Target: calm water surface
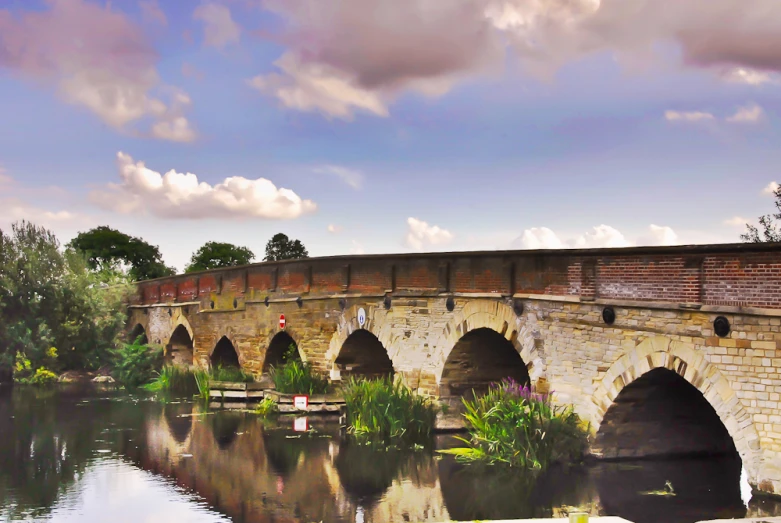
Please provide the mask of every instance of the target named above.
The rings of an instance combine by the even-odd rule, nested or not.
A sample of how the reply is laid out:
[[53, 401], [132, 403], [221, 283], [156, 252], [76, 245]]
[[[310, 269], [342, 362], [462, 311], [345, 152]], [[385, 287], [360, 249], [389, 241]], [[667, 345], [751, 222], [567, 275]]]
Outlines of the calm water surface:
[[[416, 451], [378, 450], [352, 444], [341, 437], [334, 421], [309, 417], [310, 432], [293, 432], [290, 418], [271, 425], [251, 414], [206, 411], [188, 401], [162, 403], [148, 397], [109, 391], [98, 392], [78, 386], [41, 390], [0, 388], [0, 521], [112, 522], [343, 522], [370, 523], [488, 519], [561, 516], [570, 507], [578, 507], [596, 515], [617, 515], [638, 523], [690, 523], [703, 519], [781, 514], [781, 505], [754, 498], [747, 509], [741, 501], [739, 487], [740, 463], [733, 460], [685, 460], [592, 465], [565, 472], [555, 470], [533, 485], [517, 474], [509, 475], [459, 465], [428, 448]], [[675, 486], [676, 497], [645, 496], [640, 492], [661, 489], [668, 480]], [[453, 444], [450, 436], [439, 436], [431, 445], [440, 449]]]

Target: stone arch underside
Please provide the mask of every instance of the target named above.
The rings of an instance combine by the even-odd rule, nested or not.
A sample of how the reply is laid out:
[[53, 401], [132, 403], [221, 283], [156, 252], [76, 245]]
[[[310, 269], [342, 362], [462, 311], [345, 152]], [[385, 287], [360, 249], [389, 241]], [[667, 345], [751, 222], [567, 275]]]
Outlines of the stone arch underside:
[[194, 353], [193, 339], [191, 333], [184, 324], [179, 323], [176, 327], [170, 337], [166, 347], [166, 360], [174, 365], [189, 366], [193, 365]]
[[238, 353], [233, 342], [226, 336], [222, 336], [215, 346], [210, 356], [210, 362], [212, 367], [230, 367], [239, 368], [241, 367]]
[[137, 323], [130, 330], [127, 338], [129, 343], [134, 343], [139, 336], [141, 336], [140, 344], [148, 344], [148, 339], [145, 327], [141, 323]]
[[298, 344], [292, 336], [284, 330], [280, 330], [272, 337], [266, 350], [263, 366], [263, 372], [268, 372], [271, 367], [277, 367], [285, 363], [291, 356], [292, 359], [301, 360]]
[[348, 336], [342, 346], [334, 363], [339, 370], [342, 378], [349, 376], [359, 376], [371, 379], [374, 378], [393, 377], [394, 373], [393, 364], [384, 346], [374, 334], [364, 329], [358, 329]]
[[663, 336], [654, 336], [643, 340], [613, 363], [596, 386], [591, 401], [590, 414], [581, 409], [581, 415], [588, 417], [594, 431], [598, 432], [608, 410], [626, 387], [654, 369], [666, 369], [675, 373], [699, 391], [713, 409], [731, 438], [752, 483], [756, 485], [761, 459], [758, 434], [750, 416], [724, 375], [706, 359], [703, 352], [697, 350], [693, 344], [672, 340]]
[[[391, 322], [386, 320], [387, 312], [381, 304], [375, 306], [363, 304], [353, 306], [345, 310], [339, 318], [336, 330], [331, 338], [325, 357], [327, 368], [331, 369], [331, 379], [341, 379], [341, 371], [336, 362], [348, 339], [357, 331], [363, 330], [371, 334], [383, 348], [386, 357], [392, 362], [394, 357], [390, 350], [398, 351], [400, 347], [394, 347], [392, 341]], [[363, 327], [358, 322], [358, 311], [362, 306], [365, 310], [366, 318]]]

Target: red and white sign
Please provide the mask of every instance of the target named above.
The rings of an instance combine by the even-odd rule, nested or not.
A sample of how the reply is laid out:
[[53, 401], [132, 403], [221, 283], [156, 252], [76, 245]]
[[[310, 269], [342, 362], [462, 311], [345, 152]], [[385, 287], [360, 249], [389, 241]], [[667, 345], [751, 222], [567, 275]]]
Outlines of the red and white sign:
[[286, 325], [286, 320], [284, 314], [281, 314], [279, 318], [279, 326], [281, 330], [284, 330]]
[[304, 395], [297, 395], [293, 397], [294, 407], [299, 410], [307, 410], [308, 406], [308, 396]]
[[297, 432], [306, 432], [308, 429], [308, 418], [304, 417], [294, 418], [293, 426], [293, 430]]

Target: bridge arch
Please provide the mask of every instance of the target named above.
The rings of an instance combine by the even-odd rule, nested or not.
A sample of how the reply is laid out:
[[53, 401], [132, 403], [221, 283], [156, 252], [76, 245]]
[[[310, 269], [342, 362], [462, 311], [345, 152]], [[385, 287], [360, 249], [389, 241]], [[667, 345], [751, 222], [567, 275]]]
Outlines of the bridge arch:
[[664, 336], [647, 337], [615, 361], [596, 385], [593, 397], [593, 413], [590, 420], [594, 431], [598, 431], [608, 410], [623, 389], [654, 369], [667, 369], [675, 373], [699, 391], [713, 409], [731, 438], [747, 472], [751, 483], [756, 484], [761, 460], [758, 434], [749, 414], [726, 378], [693, 344], [670, 339]]
[[278, 330], [269, 334], [268, 339], [269, 340], [263, 360], [263, 372], [268, 372], [270, 367], [280, 365], [286, 361], [286, 355], [291, 345], [295, 348], [294, 359], [303, 360], [299, 346], [295, 338], [286, 330]]
[[509, 304], [493, 300], [470, 300], [461, 309], [454, 312], [452, 319], [446, 325], [437, 342], [438, 352], [436, 356], [437, 365], [436, 372], [437, 383], [441, 384], [443, 375], [452, 352], [460, 341], [469, 333], [483, 329], [490, 330], [504, 338], [515, 350], [525, 365], [531, 385], [536, 387], [544, 375], [543, 360], [536, 346], [534, 334], [523, 317], [519, 317]]
[[127, 339], [129, 343], [134, 343], [136, 339], [140, 336], [142, 336], [141, 343], [144, 344], [148, 343], [148, 336], [146, 331], [146, 327], [141, 323], [137, 323], [128, 331], [128, 335]]
[[[390, 324], [383, 321], [386, 313], [383, 306], [364, 305], [352, 306], [344, 311], [340, 318], [336, 331], [332, 336], [325, 357], [326, 363], [329, 369], [338, 370], [337, 360], [341, 357], [350, 357], [351, 345], [364, 341], [369, 343], [369, 349], [373, 355], [372, 360], [379, 363], [379, 367], [387, 369], [388, 361], [393, 372], [392, 355], [389, 350], [392, 345]], [[358, 320], [358, 310], [363, 307], [367, 316], [362, 328]], [[341, 354], [346, 345], [348, 351], [345, 356]], [[354, 335], [357, 331], [364, 331], [367, 333]], [[378, 347], [383, 349], [383, 353], [379, 352]]]
[[190, 366], [194, 364], [194, 338], [192, 328], [186, 318], [180, 315], [174, 324], [171, 333], [168, 337], [165, 344], [165, 352], [166, 358], [176, 364]]
[[236, 342], [232, 336], [226, 334], [220, 337], [211, 350], [209, 355], [211, 367], [219, 366], [228, 367], [236, 367], [241, 368], [242, 359]]

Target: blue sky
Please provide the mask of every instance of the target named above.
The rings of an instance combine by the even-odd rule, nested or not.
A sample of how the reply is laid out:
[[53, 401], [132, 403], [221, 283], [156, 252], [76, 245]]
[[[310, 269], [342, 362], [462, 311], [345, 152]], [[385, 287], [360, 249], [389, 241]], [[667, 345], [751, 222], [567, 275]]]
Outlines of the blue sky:
[[160, 246], [166, 262], [182, 269], [192, 252], [206, 241], [227, 241], [250, 247], [260, 260], [267, 240], [278, 231], [301, 240], [313, 255], [450, 250], [734, 242], [756, 216], [773, 211], [773, 198], [765, 189], [778, 179], [781, 99], [781, 5], [775, 0], [479, 0], [399, 0], [392, 5], [376, 0], [268, 0], [176, 1], [0, 0], [0, 228], [22, 218], [50, 227], [65, 242], [79, 231], [106, 224]]

